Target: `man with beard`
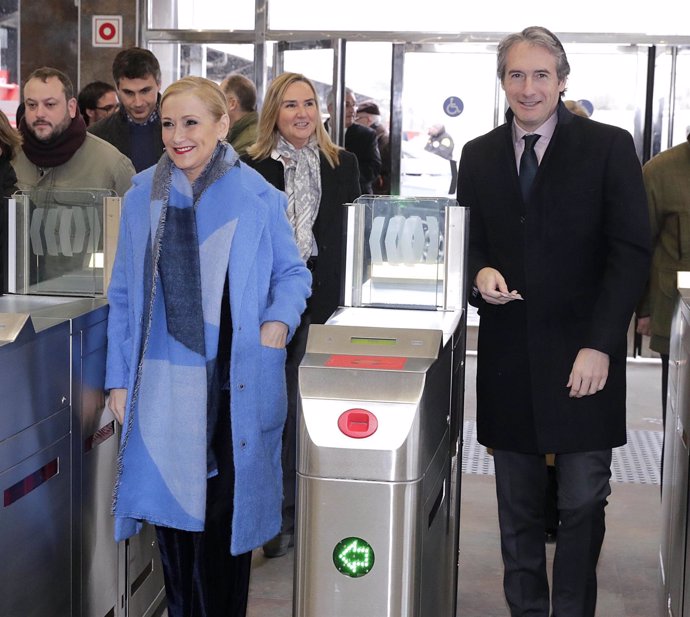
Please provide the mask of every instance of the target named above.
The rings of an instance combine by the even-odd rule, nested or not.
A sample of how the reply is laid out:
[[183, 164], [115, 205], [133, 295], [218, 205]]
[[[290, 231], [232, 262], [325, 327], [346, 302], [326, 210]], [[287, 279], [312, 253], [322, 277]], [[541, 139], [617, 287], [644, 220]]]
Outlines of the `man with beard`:
[[20, 190], [27, 190], [36, 188], [49, 189], [87, 188], [96, 189], [111, 189], [121, 196], [129, 188], [134, 171], [132, 163], [114, 147], [98, 137], [87, 133], [85, 123], [79, 111], [72, 84], [67, 75], [54, 68], [44, 67], [34, 71], [25, 82], [23, 91], [26, 110], [19, 127], [24, 141], [13, 162]]

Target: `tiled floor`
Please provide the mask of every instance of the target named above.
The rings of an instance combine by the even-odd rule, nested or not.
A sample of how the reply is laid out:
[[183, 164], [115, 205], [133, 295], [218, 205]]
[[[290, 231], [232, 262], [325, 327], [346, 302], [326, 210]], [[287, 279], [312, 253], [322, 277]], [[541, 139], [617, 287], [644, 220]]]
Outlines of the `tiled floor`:
[[[612, 483], [612, 493], [607, 510], [607, 533], [599, 565], [599, 586], [598, 617], [662, 617], [661, 608], [658, 557], [660, 527], [659, 484], [624, 481]], [[493, 476], [486, 473], [463, 473], [460, 543], [460, 566], [457, 617], [509, 617], [501, 589], [502, 573]], [[286, 557], [268, 560], [258, 550], [254, 556], [248, 617], [291, 617], [293, 553], [292, 548]], [[628, 373], [628, 428], [632, 431], [661, 431], [660, 408], [660, 364], [630, 362]], [[474, 394], [475, 358], [469, 355], [467, 362], [465, 420], [474, 421]], [[553, 548], [549, 547], [549, 557], [553, 556]]]

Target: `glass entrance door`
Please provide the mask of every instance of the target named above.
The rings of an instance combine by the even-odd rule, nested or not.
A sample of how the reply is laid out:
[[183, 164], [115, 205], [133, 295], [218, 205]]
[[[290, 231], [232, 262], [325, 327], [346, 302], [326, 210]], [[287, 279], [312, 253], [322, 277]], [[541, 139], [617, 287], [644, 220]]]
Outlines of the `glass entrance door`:
[[400, 195], [446, 196], [455, 194], [456, 167], [464, 144], [469, 140], [492, 129], [496, 123], [496, 112], [500, 95], [495, 74], [495, 45], [464, 43], [431, 45], [409, 44], [405, 46], [400, 84], [394, 84], [401, 92]]

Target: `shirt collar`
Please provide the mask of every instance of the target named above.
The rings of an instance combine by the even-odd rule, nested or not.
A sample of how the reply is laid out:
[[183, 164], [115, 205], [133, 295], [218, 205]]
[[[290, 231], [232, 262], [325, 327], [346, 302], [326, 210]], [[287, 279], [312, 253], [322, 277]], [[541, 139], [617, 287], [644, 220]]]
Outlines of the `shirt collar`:
[[159, 117], [158, 109], [156, 108], [144, 122], [137, 122], [133, 119], [127, 113], [126, 115], [128, 122], [132, 124], [136, 124], [140, 126], [150, 125], [158, 121]]
[[531, 134], [539, 134], [540, 136], [538, 143], [548, 144], [554, 133], [558, 120], [557, 110], [555, 110], [553, 114], [538, 128], [531, 132], [526, 131], [520, 127], [514, 119], [512, 125], [513, 142], [516, 144], [522, 142], [522, 138], [526, 135]]

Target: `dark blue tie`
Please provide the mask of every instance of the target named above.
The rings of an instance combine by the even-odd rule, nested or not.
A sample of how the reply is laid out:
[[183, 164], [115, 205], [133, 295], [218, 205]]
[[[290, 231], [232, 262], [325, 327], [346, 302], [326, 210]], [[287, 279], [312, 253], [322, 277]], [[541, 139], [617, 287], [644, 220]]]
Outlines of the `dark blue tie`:
[[534, 148], [536, 143], [539, 139], [541, 135], [535, 134], [522, 136], [525, 143], [524, 150], [521, 157], [519, 167], [519, 178], [523, 201], [528, 202], [532, 184], [536, 175], [538, 167], [538, 160]]

